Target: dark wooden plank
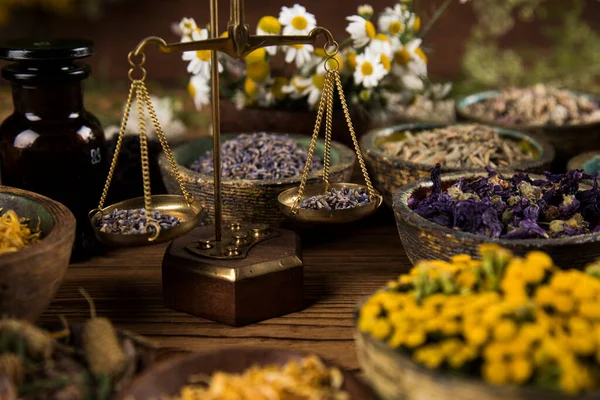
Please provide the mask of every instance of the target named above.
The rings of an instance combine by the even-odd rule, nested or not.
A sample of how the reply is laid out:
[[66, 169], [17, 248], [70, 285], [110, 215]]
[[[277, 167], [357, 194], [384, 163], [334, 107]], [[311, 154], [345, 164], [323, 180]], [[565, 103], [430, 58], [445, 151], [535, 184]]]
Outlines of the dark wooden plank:
[[154, 339], [161, 345], [171, 348], [197, 351], [218, 346], [243, 346], [280, 347], [317, 353], [351, 370], [358, 370], [353, 338], [354, 332], [353, 319], [356, 305], [361, 299], [408, 269], [410, 265], [400, 244], [391, 212], [383, 209], [374, 217], [364, 222], [343, 226], [308, 229], [301, 232], [305, 270], [305, 295], [308, 307], [302, 311], [247, 326], [235, 328], [167, 309], [162, 303], [160, 266], [166, 245], [159, 245], [142, 248], [112, 250], [104, 256], [71, 266], [57, 296], [43, 317], [42, 322], [55, 321], [59, 313], [73, 322], [88, 318], [88, 305], [78, 292], [78, 288], [84, 287], [95, 300], [98, 314], [109, 318], [120, 328], [130, 330]]

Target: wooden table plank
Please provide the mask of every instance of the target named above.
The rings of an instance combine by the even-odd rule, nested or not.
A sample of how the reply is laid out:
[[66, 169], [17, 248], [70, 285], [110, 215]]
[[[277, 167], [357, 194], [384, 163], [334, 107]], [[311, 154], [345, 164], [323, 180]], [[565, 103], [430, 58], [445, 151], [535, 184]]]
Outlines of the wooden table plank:
[[401, 246], [391, 212], [384, 209], [367, 221], [343, 226], [304, 229], [301, 233], [305, 274], [305, 295], [307, 307], [303, 311], [243, 327], [235, 328], [167, 309], [162, 304], [160, 267], [166, 244], [140, 248], [111, 250], [107, 255], [71, 266], [57, 296], [43, 317], [42, 322], [54, 321], [59, 313], [74, 323], [88, 318], [88, 305], [79, 293], [78, 288], [85, 288], [95, 301], [98, 314], [111, 319], [117, 327], [133, 331], [153, 339], [160, 345], [175, 349], [198, 351], [219, 346], [248, 346], [281, 347], [316, 353], [351, 370], [358, 370], [353, 338], [353, 321], [356, 304], [364, 297], [409, 268], [410, 264]]

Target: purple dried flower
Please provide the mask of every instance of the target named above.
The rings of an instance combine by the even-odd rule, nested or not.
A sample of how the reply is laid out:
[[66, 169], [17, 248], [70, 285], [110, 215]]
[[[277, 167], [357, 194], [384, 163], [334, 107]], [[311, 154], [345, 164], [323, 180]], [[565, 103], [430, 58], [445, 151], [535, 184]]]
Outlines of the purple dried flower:
[[600, 189], [598, 183], [598, 177], [594, 177], [593, 185], [591, 189], [583, 191], [581, 191], [576, 194], [576, 198], [580, 203], [580, 209], [582, 214], [587, 221], [593, 226], [597, 226], [600, 222]]

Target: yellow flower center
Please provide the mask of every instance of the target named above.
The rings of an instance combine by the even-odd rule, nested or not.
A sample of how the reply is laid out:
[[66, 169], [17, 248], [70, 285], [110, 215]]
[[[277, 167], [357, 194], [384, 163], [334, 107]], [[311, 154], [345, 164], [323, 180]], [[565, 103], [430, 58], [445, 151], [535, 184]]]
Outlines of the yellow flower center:
[[210, 62], [211, 54], [210, 50], [198, 50], [197, 52], [196, 50], [196, 55], [200, 60], [208, 62], [209, 60]]
[[283, 92], [283, 87], [287, 85], [288, 81], [287, 78], [283, 77], [279, 77], [275, 78], [273, 83], [271, 87], [271, 90], [273, 94], [277, 100], [282, 100], [286, 97], [286, 93]]
[[391, 61], [389, 57], [384, 54], [381, 54], [380, 59], [381, 63], [387, 71], [390, 71], [391, 67]]
[[361, 65], [361, 72], [363, 76], [368, 76], [372, 74], [374, 69], [373, 66], [370, 62], [366, 61]]
[[308, 24], [308, 22], [305, 17], [301, 16], [296, 16], [292, 18], [291, 25], [297, 30], [303, 30], [307, 28]]
[[373, 39], [376, 35], [376, 30], [372, 22], [368, 21], [365, 21], [365, 28], [366, 34], [369, 39]]
[[324, 86], [325, 79], [324, 75], [316, 74], [315, 73], [312, 77], [312, 83], [317, 89], [322, 90]]
[[296, 77], [292, 78], [292, 85], [294, 86], [295, 90], [299, 92], [303, 91], [306, 87], [305, 85], [300, 84], [300, 79], [299, 77]]
[[390, 34], [395, 35], [399, 35], [404, 29], [404, 25], [399, 21], [392, 21], [394, 22], [390, 23], [388, 30]]
[[314, 50], [314, 54], [319, 57], [326, 57], [325, 50], [322, 48], [317, 48]]
[[394, 55], [394, 62], [397, 64], [402, 65], [406, 65], [410, 62], [411, 58], [410, 54], [406, 48], [402, 48], [401, 50], [397, 51]]
[[426, 55], [421, 48], [417, 48], [414, 53], [426, 63], [428, 62], [428, 59]]
[[413, 29], [415, 32], [419, 32], [421, 28], [421, 20], [419, 16], [416, 16], [414, 20]]
[[389, 43], [391, 43], [391, 41], [388, 36], [382, 33], [378, 33], [377, 35], [376, 33], [375, 39], [381, 41]]
[[266, 56], [266, 49], [264, 48], [260, 48], [258, 49], [253, 51], [246, 56], [246, 62], [249, 63], [253, 63], [265, 60]]
[[265, 16], [260, 19], [258, 24], [258, 28], [265, 32], [269, 34], [279, 34], [281, 30], [281, 25], [276, 17], [270, 16]]
[[292, 45], [290, 46], [296, 49], [301, 49], [305, 46], [301, 44], [294, 44], [296, 45]]
[[[341, 71], [343, 68], [343, 61], [340, 55], [336, 55], [335, 54], [334, 59], [329, 59], [328, 62], [328, 67], [333, 70], [337, 69], [337, 70]], [[337, 59], [337, 63], [336, 61]]]
[[252, 79], [248, 78], [247, 77], [244, 83], [244, 92], [250, 97], [255, 97], [258, 92], [258, 85]]
[[190, 82], [189, 84], [188, 82], [188, 91], [191, 97], [194, 98], [195, 98], [196, 94], [196, 89], [194, 85]]
[[350, 53], [347, 53], [346, 58], [347, 63], [350, 70], [352, 72], [355, 70], [357, 65], [356, 60], [356, 53], [352, 52], [348, 52]]
[[263, 82], [268, 76], [270, 72], [269, 64], [263, 60], [258, 62], [248, 63], [246, 67], [246, 76], [256, 82]]

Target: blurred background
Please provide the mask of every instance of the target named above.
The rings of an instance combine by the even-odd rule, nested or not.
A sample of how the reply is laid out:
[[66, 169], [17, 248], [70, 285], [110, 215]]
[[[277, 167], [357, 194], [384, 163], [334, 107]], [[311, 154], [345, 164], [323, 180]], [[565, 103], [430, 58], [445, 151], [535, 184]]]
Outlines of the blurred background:
[[[454, 82], [453, 95], [485, 88], [539, 82], [553, 82], [574, 88], [584, 87], [589, 91], [598, 91], [600, 71], [600, 1], [594, 0], [472, 0], [464, 4], [456, 0], [446, 10], [427, 35], [424, 46], [429, 50], [429, 74], [434, 79]], [[96, 43], [96, 54], [88, 61], [93, 67], [93, 77], [86, 85], [96, 93], [126, 85], [127, 53], [143, 38], [154, 34], [170, 41], [179, 41], [171, 27], [185, 17], [192, 17], [201, 25], [209, 21], [209, 1], [173, 0], [0, 0], [0, 40], [21, 37], [85, 37]], [[178, 55], [161, 55], [149, 48], [147, 66], [152, 83], [168, 91], [184, 90], [189, 79], [185, 64]], [[338, 37], [345, 36], [346, 16], [356, 13], [356, 9], [363, 1], [343, 1], [304, 0], [300, 3], [316, 16], [318, 25], [327, 27]], [[295, 3], [270, 0], [255, 1], [247, 0], [246, 5], [247, 22], [253, 30], [262, 15], [278, 15], [282, 5], [290, 6]], [[436, 12], [441, 0], [420, 0], [418, 5], [425, 24]], [[228, 0], [219, 2], [221, 30], [226, 27], [229, 11]], [[395, 3], [389, 0], [376, 0], [371, 3], [376, 13]], [[0, 113], [7, 106], [5, 97], [0, 106]], [[182, 100], [189, 106], [189, 96], [182, 96]], [[0, 89], [6, 91], [7, 83], [2, 81]], [[109, 107], [112, 102], [104, 100], [104, 106]], [[119, 91], [121, 104], [124, 94]]]

